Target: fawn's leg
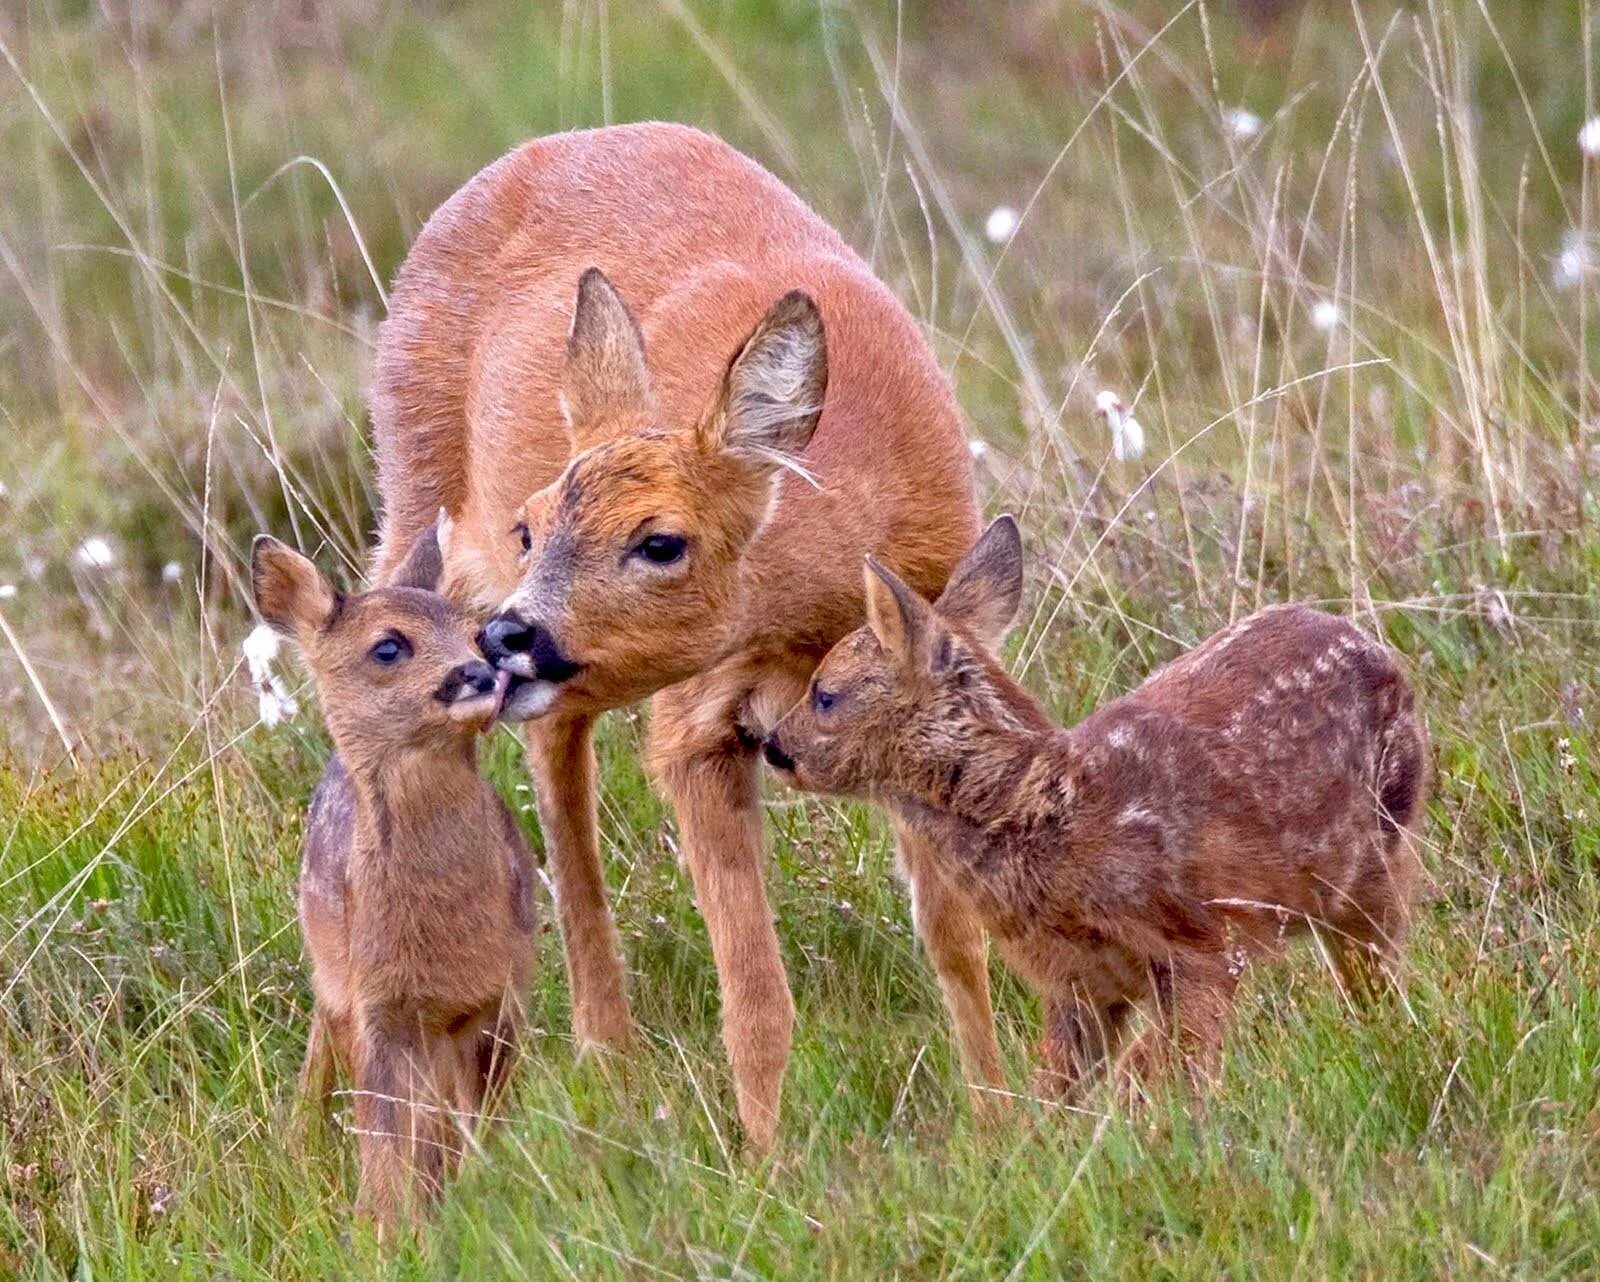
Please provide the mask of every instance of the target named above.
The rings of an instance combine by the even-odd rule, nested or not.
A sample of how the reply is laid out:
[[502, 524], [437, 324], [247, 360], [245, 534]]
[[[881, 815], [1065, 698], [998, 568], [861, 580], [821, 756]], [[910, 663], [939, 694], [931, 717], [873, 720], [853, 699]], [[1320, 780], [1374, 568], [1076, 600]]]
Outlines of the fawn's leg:
[[1231, 1019], [1238, 976], [1224, 953], [1177, 957], [1151, 965], [1152, 1010], [1150, 1023], [1118, 1063], [1118, 1089], [1131, 1101], [1179, 1065], [1186, 1069], [1192, 1086], [1199, 1088], [1216, 1077], [1224, 1034]]
[[446, 1157], [437, 1110], [439, 1098], [430, 1048], [410, 1012], [383, 1008], [358, 1013], [354, 1053], [355, 1103], [354, 1110], [360, 1157], [359, 1209], [373, 1218], [382, 1237], [403, 1222], [414, 1222], [423, 1204], [435, 1198], [441, 1186]]
[[1396, 834], [1383, 854], [1372, 856], [1372, 867], [1333, 917], [1326, 938], [1341, 986], [1353, 1000], [1371, 1001], [1398, 978], [1398, 961], [1409, 929], [1412, 896], [1419, 867], [1414, 848], [1414, 834], [1403, 830]]
[[723, 1003], [723, 1033], [732, 1071], [740, 1119], [749, 1145], [758, 1152], [770, 1147], [777, 1128], [782, 1082], [792, 1041], [794, 1009], [763, 880], [760, 801], [753, 747], [740, 738], [730, 716], [708, 718], [705, 691], [693, 680], [655, 696], [651, 730], [651, 764], [676, 810], [684, 855], [713, 948]]
[[989, 989], [986, 933], [969, 901], [947, 881], [927, 841], [896, 816], [894, 826], [899, 863], [910, 887], [914, 925], [936, 973], [953, 1026], [962, 1071], [973, 1092], [973, 1104], [980, 1109], [998, 1104], [1002, 1098], [980, 1089], [1005, 1090], [1006, 1080], [995, 1032]]
[[324, 1110], [335, 1084], [337, 1067], [332, 1035], [326, 1013], [319, 1004], [313, 1010], [306, 1049], [298, 1080], [298, 1094], [302, 1103], [311, 1103]]
[[517, 1034], [522, 1017], [520, 1009], [514, 1009], [510, 998], [479, 1033], [476, 1042], [476, 1062], [480, 1088], [480, 1097], [491, 1109], [506, 1090], [519, 1053]]
[[1126, 1002], [1095, 1004], [1075, 992], [1048, 999], [1044, 1005], [1045, 1029], [1039, 1046], [1044, 1065], [1034, 1077], [1034, 1093], [1043, 1099], [1060, 1100], [1073, 1097], [1114, 1052], [1131, 1010]]
[[581, 1047], [622, 1047], [631, 1040], [632, 1028], [617, 932], [608, 902], [600, 856], [596, 808], [595, 764], [592, 743], [593, 719], [587, 716], [527, 723], [528, 755], [551, 874], [569, 982], [574, 1036]]

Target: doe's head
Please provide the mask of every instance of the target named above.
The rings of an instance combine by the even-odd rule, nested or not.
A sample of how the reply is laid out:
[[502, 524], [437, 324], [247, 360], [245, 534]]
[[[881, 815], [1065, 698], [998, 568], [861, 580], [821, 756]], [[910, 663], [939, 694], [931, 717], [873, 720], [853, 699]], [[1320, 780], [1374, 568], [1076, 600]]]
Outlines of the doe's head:
[[494, 721], [507, 681], [488, 664], [475, 646], [475, 621], [434, 591], [441, 573], [440, 524], [421, 534], [389, 584], [364, 594], [346, 595], [336, 590], [311, 561], [270, 535], [258, 535], [251, 550], [254, 600], [263, 621], [296, 643], [311, 671], [332, 739], [353, 769], [400, 749], [441, 749], [463, 744]]
[[573, 454], [561, 477], [525, 501], [504, 537], [517, 541], [522, 579], [484, 630], [485, 651], [498, 666], [532, 682], [519, 693], [520, 716], [542, 711], [559, 697], [603, 708], [629, 702], [703, 670], [729, 643], [741, 595], [742, 558], [772, 510], [781, 473], [807, 447], [821, 414], [827, 379], [826, 344], [819, 310], [806, 294], [792, 291], [774, 304], [732, 356], [710, 401], [693, 424], [665, 422], [656, 402], [638, 324], [603, 273], [591, 267], [580, 281], [560, 391]]
[[803, 789], [831, 793], [874, 797], [910, 786], [964, 751], [976, 724], [1014, 723], [1028, 717], [1014, 686], [992, 655], [1015, 616], [1022, 592], [1022, 551], [1017, 525], [1009, 515], [996, 519], [958, 565], [939, 600], [931, 606], [898, 576], [869, 556], [864, 569], [868, 623], [840, 640], [818, 666], [807, 694], [776, 726], [763, 747], [768, 763]]

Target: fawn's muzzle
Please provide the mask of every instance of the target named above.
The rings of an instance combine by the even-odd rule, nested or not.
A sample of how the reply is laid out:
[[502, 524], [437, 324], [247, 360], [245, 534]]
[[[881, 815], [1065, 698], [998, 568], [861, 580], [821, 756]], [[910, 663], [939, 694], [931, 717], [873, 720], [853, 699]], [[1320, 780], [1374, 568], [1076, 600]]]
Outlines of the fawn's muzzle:
[[566, 656], [547, 629], [512, 610], [493, 616], [479, 635], [477, 644], [492, 664], [521, 677], [554, 683], [564, 682], [577, 673], [581, 666]]
[[489, 664], [480, 660], [473, 660], [454, 669], [447, 675], [434, 696], [442, 703], [451, 704], [474, 699], [495, 693], [499, 679], [496, 670]]
[[772, 735], [767, 738], [763, 745], [763, 755], [770, 766], [781, 772], [789, 774], [794, 773], [796, 766], [794, 759], [784, 750], [776, 735]]

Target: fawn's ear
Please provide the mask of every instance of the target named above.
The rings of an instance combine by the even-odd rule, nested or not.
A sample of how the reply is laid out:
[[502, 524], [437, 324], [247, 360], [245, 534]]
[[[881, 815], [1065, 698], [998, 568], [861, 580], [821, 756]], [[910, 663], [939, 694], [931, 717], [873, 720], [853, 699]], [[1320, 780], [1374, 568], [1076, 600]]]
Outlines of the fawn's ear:
[[573, 452], [578, 453], [630, 426], [639, 416], [652, 413], [654, 402], [642, 335], [632, 314], [605, 274], [597, 267], [589, 267], [580, 278], [561, 382], [560, 396]]
[[703, 447], [742, 455], [771, 467], [804, 451], [820, 419], [828, 380], [826, 342], [820, 311], [808, 294], [795, 289], [778, 300], [761, 319], [730, 362], [720, 388], [699, 427], [698, 436]]
[[1023, 584], [1022, 546], [1017, 522], [1008, 514], [995, 519], [958, 565], [933, 609], [941, 616], [965, 628], [988, 647], [998, 646], [1013, 621], [1020, 604]]
[[418, 535], [401, 563], [390, 577], [389, 586], [414, 588], [436, 592], [443, 577], [445, 536], [447, 537], [450, 519], [441, 507], [438, 518]]
[[864, 575], [868, 624], [884, 651], [907, 665], [919, 665], [926, 656], [932, 621], [930, 607], [914, 590], [895, 574], [870, 555], [865, 558]]
[[326, 625], [338, 608], [338, 595], [312, 562], [272, 536], [261, 534], [254, 540], [251, 559], [253, 592], [257, 609], [263, 620], [280, 632], [302, 639]]

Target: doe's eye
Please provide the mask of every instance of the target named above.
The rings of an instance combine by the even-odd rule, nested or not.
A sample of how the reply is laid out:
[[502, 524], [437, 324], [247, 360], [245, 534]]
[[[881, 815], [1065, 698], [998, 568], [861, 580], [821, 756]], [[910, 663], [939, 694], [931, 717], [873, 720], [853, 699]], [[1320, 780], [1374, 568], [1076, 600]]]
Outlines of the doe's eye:
[[825, 713], [834, 707], [838, 700], [838, 696], [833, 692], [818, 686], [813, 688], [812, 701], [814, 710], [819, 713]]
[[519, 522], [513, 528], [513, 532], [518, 535], [522, 552], [525, 554], [531, 551], [531, 532], [525, 523]]
[[641, 541], [634, 550], [639, 557], [652, 564], [665, 566], [675, 563], [684, 557], [687, 542], [684, 537], [672, 534], [651, 534]]
[[370, 657], [380, 665], [389, 666], [396, 664], [411, 654], [411, 647], [404, 637], [397, 636], [388, 636], [377, 642], [369, 652]]

